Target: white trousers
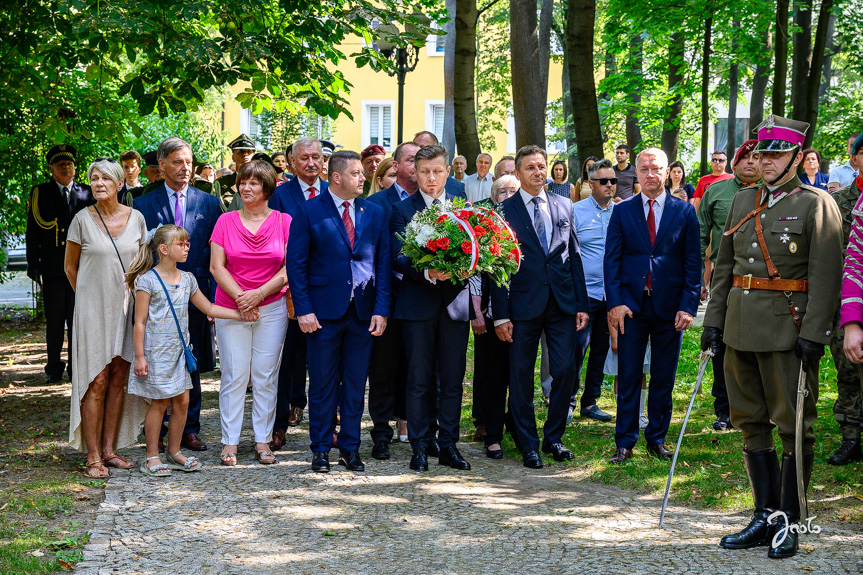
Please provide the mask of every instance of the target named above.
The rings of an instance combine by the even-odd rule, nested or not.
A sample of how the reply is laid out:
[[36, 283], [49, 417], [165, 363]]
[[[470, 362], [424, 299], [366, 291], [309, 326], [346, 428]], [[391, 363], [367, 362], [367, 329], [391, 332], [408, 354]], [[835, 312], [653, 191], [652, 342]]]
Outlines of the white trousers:
[[251, 379], [253, 400], [252, 413], [252, 425], [256, 444], [270, 442], [274, 421], [276, 404], [279, 368], [288, 319], [285, 298], [280, 299], [259, 309], [260, 317], [257, 322], [246, 322], [234, 320], [216, 319], [215, 324], [218, 341], [221, 370], [221, 384], [219, 396], [219, 403], [222, 433], [222, 444], [238, 446], [242, 428], [247, 385]]

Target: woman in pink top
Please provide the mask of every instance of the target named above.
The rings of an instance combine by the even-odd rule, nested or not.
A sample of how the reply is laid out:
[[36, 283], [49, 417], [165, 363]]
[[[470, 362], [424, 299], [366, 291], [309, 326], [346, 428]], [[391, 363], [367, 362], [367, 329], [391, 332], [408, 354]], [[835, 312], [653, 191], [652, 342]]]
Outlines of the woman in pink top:
[[243, 209], [223, 214], [216, 223], [211, 239], [211, 271], [218, 285], [215, 300], [217, 305], [238, 309], [247, 321], [215, 319], [221, 366], [220, 409], [223, 449], [221, 455], [221, 464], [232, 466], [237, 463], [237, 448], [242, 427], [246, 387], [251, 380], [253, 398], [252, 421], [257, 459], [263, 464], [275, 464], [275, 457], [269, 448], [275, 413], [278, 371], [288, 318], [285, 296], [287, 285], [285, 258], [291, 217], [268, 208], [267, 201], [276, 188], [276, 173], [268, 163], [255, 160], [241, 166], [237, 175], [237, 189], [243, 203]]
[[[863, 363], [863, 196], [860, 197], [851, 213], [853, 218], [849, 241], [846, 252], [841, 293], [840, 326], [845, 329], [844, 346], [844, 352], [849, 360], [859, 364]], [[856, 179], [857, 189], [863, 189], [863, 175]]]

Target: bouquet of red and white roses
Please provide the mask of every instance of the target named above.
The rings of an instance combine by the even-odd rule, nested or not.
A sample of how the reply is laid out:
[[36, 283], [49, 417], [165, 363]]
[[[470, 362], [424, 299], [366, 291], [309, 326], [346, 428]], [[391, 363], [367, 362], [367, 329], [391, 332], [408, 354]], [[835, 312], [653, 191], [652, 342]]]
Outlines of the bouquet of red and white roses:
[[502, 217], [491, 207], [472, 205], [460, 198], [437, 205], [433, 205], [415, 215], [407, 226], [401, 238], [403, 242], [402, 253], [410, 259], [415, 269], [420, 270], [433, 269], [450, 274], [454, 282], [462, 281], [467, 277], [480, 273], [486, 273], [500, 286], [508, 285], [509, 277], [519, 269], [521, 258], [521, 251], [512, 230]]

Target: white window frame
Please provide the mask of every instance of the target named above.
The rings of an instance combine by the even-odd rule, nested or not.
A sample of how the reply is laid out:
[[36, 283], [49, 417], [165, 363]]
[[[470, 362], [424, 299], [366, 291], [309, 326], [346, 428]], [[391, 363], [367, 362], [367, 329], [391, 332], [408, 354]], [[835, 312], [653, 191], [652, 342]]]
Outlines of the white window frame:
[[[445, 51], [437, 51], [437, 42], [439, 38], [442, 41], [445, 36], [440, 36], [431, 34], [427, 36], [426, 49], [426, 55], [430, 57], [442, 57], [445, 55]], [[441, 29], [439, 25], [435, 22], [432, 22], [430, 27], [437, 30]]]
[[256, 144], [256, 149], [260, 151], [264, 149], [258, 141], [257, 136], [257, 131], [252, 129], [253, 118], [254, 116], [249, 108], [244, 108], [241, 110], [240, 121], [240, 132], [243, 134], [249, 135]]
[[391, 122], [390, 131], [391, 135], [389, 147], [384, 146], [385, 151], [392, 152], [398, 144], [395, 141], [397, 136], [396, 131], [396, 116], [397, 112], [394, 100], [362, 100], [362, 107], [361, 118], [362, 140], [361, 148], [364, 149], [370, 144], [370, 115], [369, 108], [373, 106], [389, 106], [391, 110]]
[[443, 134], [439, 134], [435, 131], [434, 112], [435, 107], [439, 107], [443, 108], [445, 104], [444, 100], [425, 100], [425, 130], [432, 132], [437, 136], [439, 140], [443, 141]]
[[[549, 115], [549, 108], [553, 101], [547, 101], [546, 118], [546, 125], [545, 129], [546, 133], [546, 151], [549, 156], [561, 154], [565, 154], [567, 150], [567, 145], [565, 135], [565, 129], [562, 135], [563, 136], [562, 140], [555, 143], [553, 147], [549, 136], [552, 135]], [[557, 136], [558, 132], [554, 132], [553, 135]]]

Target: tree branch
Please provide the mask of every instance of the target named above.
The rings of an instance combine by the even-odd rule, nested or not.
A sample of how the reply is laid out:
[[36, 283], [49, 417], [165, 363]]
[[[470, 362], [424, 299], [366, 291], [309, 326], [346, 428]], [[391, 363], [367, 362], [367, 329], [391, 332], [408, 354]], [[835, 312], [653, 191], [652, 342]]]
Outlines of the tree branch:
[[491, 0], [490, 2], [480, 9], [478, 10], [477, 17], [477, 22], [479, 18], [484, 12], [492, 7], [500, 1], [498, 0]]

